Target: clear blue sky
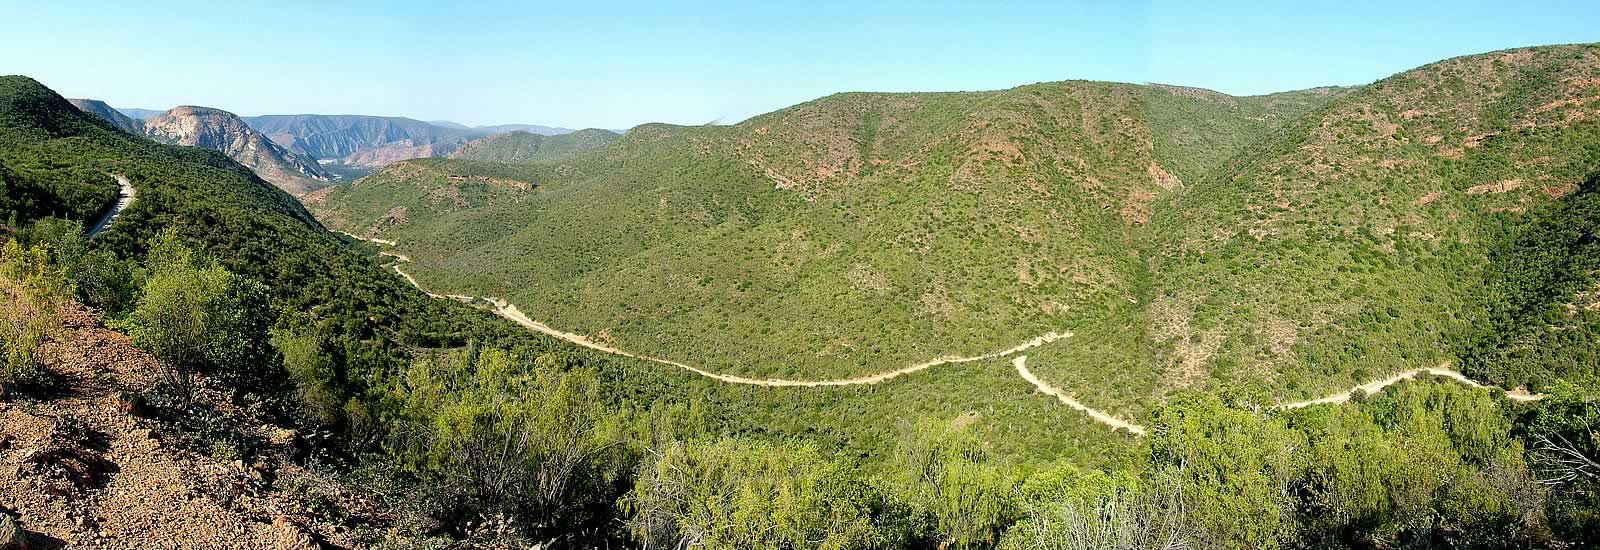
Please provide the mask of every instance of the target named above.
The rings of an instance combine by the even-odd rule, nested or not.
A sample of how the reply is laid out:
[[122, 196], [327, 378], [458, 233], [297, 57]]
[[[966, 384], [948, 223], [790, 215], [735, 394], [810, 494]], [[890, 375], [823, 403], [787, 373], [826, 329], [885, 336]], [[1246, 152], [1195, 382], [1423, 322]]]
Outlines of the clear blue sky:
[[166, 108], [179, 104], [209, 105], [246, 115], [296, 113], [396, 115], [476, 124], [519, 123], [620, 128], [651, 121], [682, 123], [729, 122], [839, 91], [924, 91], [998, 89], [1040, 81], [1082, 79], [1185, 84], [1236, 94], [1254, 94], [1332, 84], [1360, 84], [1442, 58], [1523, 45], [1600, 41], [1600, 8], [1594, 0], [1557, 2], [1466, 1], [1401, 4], [1397, 2], [1282, 2], [1278, 3], [1118, 2], [772, 1], [668, 3], [619, 1], [511, 2], [457, 6], [453, 1], [322, 2], [217, 0], [146, 5], [136, 2], [93, 0], [58, 2], [0, 0], [0, 73], [30, 75], [70, 97], [100, 98], [120, 107]]

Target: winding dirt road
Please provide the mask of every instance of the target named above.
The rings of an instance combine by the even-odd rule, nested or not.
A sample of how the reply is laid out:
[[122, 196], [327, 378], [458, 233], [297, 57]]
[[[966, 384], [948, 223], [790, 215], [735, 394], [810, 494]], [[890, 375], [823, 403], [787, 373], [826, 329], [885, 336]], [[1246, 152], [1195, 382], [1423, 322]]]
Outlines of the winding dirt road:
[[[1358, 390], [1370, 395], [1376, 393], [1393, 384], [1416, 377], [1424, 373], [1448, 378], [1469, 386], [1479, 388], [1491, 388], [1470, 379], [1458, 371], [1445, 368], [1422, 368], [1403, 372], [1388, 378], [1356, 386], [1344, 392], [1316, 399], [1282, 404], [1280, 408], [1295, 409], [1320, 404], [1333, 404], [1344, 403], [1350, 400]], [[1544, 398], [1544, 394], [1532, 394], [1523, 389], [1519, 388], [1505, 392], [1508, 398], [1515, 401], [1537, 401]]]
[[[853, 378], [822, 380], [757, 379], [711, 372], [675, 361], [630, 352], [591, 340], [587, 336], [559, 330], [528, 317], [514, 305], [501, 298], [483, 297], [492, 306], [495, 313], [529, 329], [584, 347], [606, 353], [672, 366], [723, 382], [768, 387], [817, 387], [874, 384], [941, 365], [993, 359], [1016, 354], [1026, 350], [1072, 336], [1070, 332], [1050, 332], [1006, 349], [974, 356], [944, 356], [895, 370]], [[1374, 394], [1392, 385], [1425, 373], [1448, 378], [1472, 387], [1491, 388], [1477, 382], [1454, 370], [1439, 367], [1417, 369], [1396, 374], [1388, 378], [1359, 385], [1343, 392], [1311, 400], [1279, 404], [1277, 408], [1296, 409], [1319, 404], [1335, 404], [1347, 402], [1358, 391]], [[1020, 376], [1041, 392], [1055, 397], [1064, 405], [1084, 413], [1097, 422], [1141, 436], [1147, 434], [1147, 428], [1085, 405], [1035, 376], [1027, 367], [1025, 355], [1013, 358], [1012, 363]], [[471, 302], [480, 298], [457, 294], [443, 295], [430, 292], [419, 284], [415, 278], [401, 269], [399, 262], [411, 262], [410, 258], [401, 254], [384, 251], [382, 255], [399, 260], [392, 268], [413, 286], [430, 296]], [[1545, 396], [1518, 389], [1505, 392], [1508, 398], [1518, 401], [1538, 401]], [[386, 244], [393, 242], [352, 236], [359, 239]]]
[[1097, 409], [1086, 406], [1070, 397], [1060, 390], [1037, 378], [1026, 366], [1026, 355], [1013, 358], [1012, 363], [1021, 377], [1036, 387], [1039, 391], [1056, 397], [1064, 404], [1086, 414], [1096, 421], [1117, 429], [1124, 429], [1136, 435], [1146, 435], [1146, 428], [1140, 425], [1129, 423]]
[[137, 194], [136, 190], [125, 176], [118, 174], [111, 174], [119, 184], [119, 193], [116, 201], [87, 232], [87, 237], [92, 238], [105, 230], [120, 216], [122, 212], [134, 202]]

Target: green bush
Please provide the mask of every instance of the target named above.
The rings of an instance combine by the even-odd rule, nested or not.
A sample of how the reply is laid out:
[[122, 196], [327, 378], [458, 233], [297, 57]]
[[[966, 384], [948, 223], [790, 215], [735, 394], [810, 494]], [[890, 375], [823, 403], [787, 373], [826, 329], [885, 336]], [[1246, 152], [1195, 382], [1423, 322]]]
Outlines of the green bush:
[[4, 361], [0, 366], [0, 386], [26, 386], [44, 382], [40, 366], [39, 349], [44, 340], [62, 329], [61, 310], [70, 299], [69, 287], [63, 276], [50, 264], [48, 250], [43, 246], [38, 245], [24, 249], [17, 240], [7, 239], [0, 249], [0, 355]]
[[153, 246], [147, 262], [150, 274], [143, 287], [141, 295], [126, 324], [134, 344], [154, 356], [161, 366], [163, 380], [185, 404], [192, 396], [192, 376], [197, 372], [212, 371], [237, 381], [248, 381], [266, 373], [262, 369], [275, 369], [277, 365], [271, 362], [268, 332], [271, 317], [267, 287], [231, 273], [210, 259], [197, 256], [169, 231], [161, 235]]
[[721, 439], [707, 442], [675, 442], [655, 453], [654, 459], [641, 466], [634, 488], [621, 503], [629, 515], [628, 530], [644, 547], [725, 549], [762, 548], [788, 549], [809, 548], [843, 549], [877, 547], [886, 541], [873, 522], [873, 510], [881, 507], [869, 490], [846, 469], [806, 444]]

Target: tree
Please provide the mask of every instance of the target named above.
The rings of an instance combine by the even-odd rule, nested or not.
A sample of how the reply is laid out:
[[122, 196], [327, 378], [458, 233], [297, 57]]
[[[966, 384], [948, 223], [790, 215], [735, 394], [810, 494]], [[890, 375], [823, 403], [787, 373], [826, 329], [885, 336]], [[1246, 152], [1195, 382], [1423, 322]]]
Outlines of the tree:
[[1568, 382], [1561, 382], [1554, 385], [1548, 395], [1527, 418], [1523, 429], [1538, 478], [1551, 492], [1550, 514], [1552, 528], [1561, 538], [1579, 546], [1600, 544], [1600, 404], [1589, 390]]
[[197, 257], [169, 231], [159, 236], [147, 259], [150, 275], [127, 325], [134, 344], [154, 356], [162, 367], [163, 380], [186, 406], [192, 398], [192, 376], [198, 372], [214, 370], [237, 381], [247, 382], [276, 369], [276, 363], [269, 360], [271, 352], [268, 335], [271, 319], [268, 289], [260, 283], [232, 274], [210, 259]]
[[0, 355], [5, 360], [0, 366], [0, 385], [26, 385], [43, 382], [38, 351], [43, 341], [62, 327], [61, 310], [69, 299], [70, 291], [65, 279], [50, 264], [48, 251], [43, 245], [25, 249], [15, 240], [7, 240], [0, 249]]
[[326, 425], [335, 423], [339, 420], [346, 406], [343, 393], [338, 386], [334, 360], [325, 348], [325, 337], [304, 315], [294, 312], [286, 312], [280, 316], [278, 324], [271, 332], [271, 342], [282, 357], [284, 367], [294, 388], [302, 410], [316, 422]]
[[1069, 464], [1034, 474], [1020, 488], [1023, 519], [1008, 529], [1002, 545], [1004, 549], [1095, 550], [1176, 550], [1189, 548], [1190, 528], [1183, 507], [1179, 472], [1141, 479], [1129, 472], [1081, 471]]
[[923, 535], [935, 538], [940, 547], [974, 547], [996, 544], [1002, 529], [1016, 520], [1016, 503], [1011, 489], [1014, 481], [1008, 472], [990, 461], [989, 453], [969, 434], [953, 430], [945, 423], [925, 422], [902, 427], [902, 440], [892, 467], [900, 476], [897, 480], [907, 502], [927, 518], [924, 523], [934, 531]]
[[535, 535], [571, 535], [605, 520], [619, 492], [613, 486], [632, 467], [621, 459], [620, 439], [626, 420], [605, 405], [598, 379], [591, 371], [540, 368], [511, 353], [495, 347], [420, 359], [412, 364], [399, 391], [402, 412], [416, 437], [401, 444], [401, 452], [414, 465], [437, 476], [464, 511], [490, 511], [519, 519]]
[[799, 443], [771, 443], [723, 438], [712, 442], [673, 443], [657, 452], [654, 459], [642, 465], [634, 490], [624, 499], [623, 506], [629, 513], [628, 530], [644, 548], [771, 549], [809, 548], [840, 549], [879, 546], [882, 542], [872, 520], [874, 493], [863, 484], [853, 480], [846, 469], [822, 456], [813, 446]]
[[1196, 545], [1221, 548], [1257, 548], [1283, 545], [1293, 540], [1295, 528], [1292, 514], [1295, 507], [1289, 493], [1302, 472], [1299, 451], [1305, 447], [1303, 435], [1288, 428], [1280, 417], [1250, 408], [1233, 408], [1214, 395], [1181, 395], [1155, 410], [1148, 444], [1153, 472], [1176, 477], [1183, 499], [1183, 510], [1195, 531]]
[[19, 235], [19, 239], [25, 242], [44, 245], [48, 248], [52, 262], [67, 276], [80, 300], [87, 305], [98, 308], [109, 315], [119, 314], [131, 298], [134, 287], [129, 263], [118, 259], [114, 253], [104, 247], [91, 247], [83, 232], [82, 224], [77, 221], [48, 217], [36, 222]]

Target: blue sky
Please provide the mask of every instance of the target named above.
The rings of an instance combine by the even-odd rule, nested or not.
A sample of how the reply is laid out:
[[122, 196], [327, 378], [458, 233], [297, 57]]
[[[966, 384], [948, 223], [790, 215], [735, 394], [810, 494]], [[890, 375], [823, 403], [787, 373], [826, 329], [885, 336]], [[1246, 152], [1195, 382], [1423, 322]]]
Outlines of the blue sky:
[[158, 108], [187, 104], [213, 106], [245, 115], [299, 113], [391, 115], [479, 124], [518, 123], [622, 128], [651, 120], [687, 124], [730, 122], [839, 91], [932, 91], [996, 89], [1049, 80], [1084, 79], [1185, 84], [1243, 95], [1334, 84], [1362, 84], [1441, 58], [1525, 45], [1600, 41], [1600, 10], [1592, 1], [1403, 3], [1399, 2], [1133, 2], [757, 1], [723, 2], [450, 2], [446, 1], [320, 2], [225, 0], [155, 4], [94, 0], [51, 2], [0, 0], [0, 73], [31, 75], [67, 96], [101, 98], [116, 106]]

